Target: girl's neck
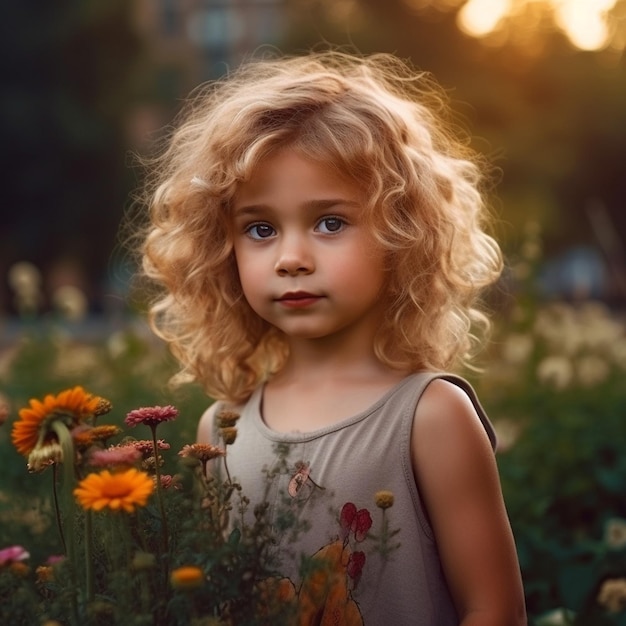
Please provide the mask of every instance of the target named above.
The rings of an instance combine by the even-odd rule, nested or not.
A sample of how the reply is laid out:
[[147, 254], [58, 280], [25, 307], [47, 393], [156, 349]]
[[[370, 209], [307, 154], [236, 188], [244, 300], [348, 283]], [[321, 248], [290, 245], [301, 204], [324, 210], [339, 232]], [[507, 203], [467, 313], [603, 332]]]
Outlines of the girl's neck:
[[376, 378], [385, 377], [389, 369], [376, 357], [372, 344], [359, 341], [349, 341], [337, 342], [334, 337], [315, 340], [292, 339], [289, 343], [289, 355], [283, 368], [275, 375], [274, 380], [286, 382], [308, 381], [309, 385], [317, 383], [321, 383], [325, 380]]
[[409, 373], [390, 368], [377, 359], [372, 349], [366, 350], [361, 346], [360, 350], [323, 350], [319, 343], [298, 342], [293, 348], [284, 367], [267, 382], [264, 391], [262, 414], [266, 425], [279, 432], [311, 432], [337, 423], [365, 411]]

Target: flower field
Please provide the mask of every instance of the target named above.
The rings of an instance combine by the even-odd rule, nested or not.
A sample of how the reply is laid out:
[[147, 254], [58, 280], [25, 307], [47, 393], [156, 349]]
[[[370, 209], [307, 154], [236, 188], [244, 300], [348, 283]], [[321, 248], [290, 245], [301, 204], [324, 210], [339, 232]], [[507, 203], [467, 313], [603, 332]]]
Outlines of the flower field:
[[[236, 416], [224, 416], [224, 439], [215, 446], [194, 445], [196, 422], [209, 402], [197, 386], [173, 390], [166, 384], [175, 367], [163, 347], [133, 318], [102, 329], [98, 337], [84, 338], [78, 321], [58, 317], [25, 319], [0, 352], [0, 447], [3, 470], [0, 485], [0, 623], [32, 625], [292, 623], [304, 601], [269, 576], [263, 565], [272, 532], [261, 512], [241, 536], [226, 531], [225, 518], [246, 507], [246, 497], [230, 479], [212, 480], [206, 470], [211, 458], [227, 456], [228, 443], [236, 436]], [[536, 297], [529, 277], [513, 296], [497, 305], [496, 326], [480, 374], [468, 373], [499, 434], [498, 460], [506, 502], [517, 542], [531, 624], [626, 625], [626, 331], [622, 316], [596, 301], [554, 302]], [[383, 511], [393, 504], [393, 494], [383, 493], [377, 506]]]

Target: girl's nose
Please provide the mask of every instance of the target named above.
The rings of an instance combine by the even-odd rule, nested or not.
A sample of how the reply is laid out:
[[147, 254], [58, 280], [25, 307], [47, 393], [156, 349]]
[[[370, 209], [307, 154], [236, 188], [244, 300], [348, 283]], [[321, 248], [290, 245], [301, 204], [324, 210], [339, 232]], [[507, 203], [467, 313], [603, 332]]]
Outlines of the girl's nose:
[[314, 262], [312, 256], [308, 251], [301, 241], [299, 242], [284, 242], [280, 248], [278, 257], [275, 266], [275, 271], [280, 275], [288, 276], [286, 275], [310, 274], [314, 269]]

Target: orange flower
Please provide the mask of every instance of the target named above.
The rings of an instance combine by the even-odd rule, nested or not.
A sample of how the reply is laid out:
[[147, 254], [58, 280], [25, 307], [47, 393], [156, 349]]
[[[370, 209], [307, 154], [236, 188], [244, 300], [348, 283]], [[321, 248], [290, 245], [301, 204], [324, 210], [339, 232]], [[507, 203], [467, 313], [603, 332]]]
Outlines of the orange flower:
[[202, 569], [196, 566], [183, 566], [173, 570], [170, 575], [170, 581], [173, 587], [177, 589], [189, 589], [201, 587], [205, 577]]
[[118, 426], [112, 425], [100, 425], [95, 427], [81, 426], [72, 431], [72, 437], [75, 445], [80, 449], [84, 450], [91, 446], [95, 443], [101, 441], [105, 441], [117, 435], [122, 432]]
[[82, 387], [78, 386], [55, 395], [47, 395], [42, 402], [36, 399], [31, 399], [28, 407], [19, 410], [19, 420], [14, 423], [12, 431], [12, 441], [18, 452], [27, 457], [39, 443], [49, 442], [56, 439], [54, 433], [48, 430], [48, 426], [56, 419], [61, 419], [69, 427], [75, 426], [86, 419], [94, 415], [102, 402], [102, 398], [89, 394]]
[[148, 498], [154, 490], [154, 482], [149, 475], [134, 468], [122, 472], [112, 473], [106, 470], [100, 473], [92, 473], [82, 480], [74, 491], [75, 496], [83, 508], [98, 511], [106, 507], [114, 511], [122, 509], [132, 514], [137, 506], [145, 506]]

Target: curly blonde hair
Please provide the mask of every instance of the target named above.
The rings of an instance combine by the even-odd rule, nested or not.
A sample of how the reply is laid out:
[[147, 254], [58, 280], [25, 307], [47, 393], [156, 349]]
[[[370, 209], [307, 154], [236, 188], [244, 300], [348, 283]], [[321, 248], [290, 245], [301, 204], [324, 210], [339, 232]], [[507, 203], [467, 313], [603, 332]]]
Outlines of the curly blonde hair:
[[148, 314], [152, 328], [167, 343], [182, 367], [175, 380], [198, 380], [212, 398], [239, 401], [246, 399], [257, 385], [282, 366], [287, 353], [286, 342], [279, 332], [254, 313], [243, 296], [236, 268], [229, 217], [237, 184], [249, 179], [257, 164], [272, 152], [287, 146], [312, 160], [332, 165], [367, 193], [362, 215], [391, 260], [385, 320], [376, 339], [376, 353], [384, 364], [407, 371], [448, 369], [469, 359], [478, 341], [478, 330], [487, 330], [490, 322], [477, 305], [482, 290], [498, 278], [502, 263], [499, 246], [485, 230], [487, 214], [482, 190], [485, 168], [480, 158], [457, 135], [445, 94], [429, 77], [389, 54], [358, 56], [335, 52], [321, 52], [299, 57], [267, 58], [246, 63], [231, 75], [200, 88], [187, 105], [164, 150], [150, 163], [151, 171], [145, 190], [151, 219], [141, 247], [144, 274], [158, 287]]

